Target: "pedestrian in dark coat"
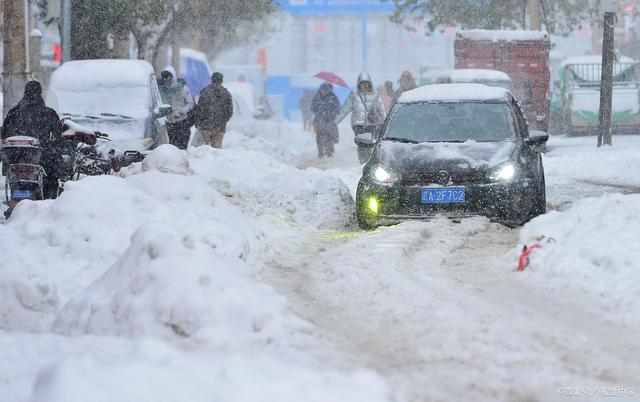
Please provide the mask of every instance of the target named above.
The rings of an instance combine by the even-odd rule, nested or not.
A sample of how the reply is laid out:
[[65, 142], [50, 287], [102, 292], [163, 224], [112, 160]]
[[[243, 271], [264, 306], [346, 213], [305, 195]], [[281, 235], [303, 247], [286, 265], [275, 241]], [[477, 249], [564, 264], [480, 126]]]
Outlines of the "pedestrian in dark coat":
[[223, 138], [226, 130], [226, 126], [233, 114], [233, 104], [232, 97], [228, 90], [222, 85], [223, 81], [223, 75], [216, 71], [212, 76], [212, 83], [201, 91], [198, 104], [195, 109], [194, 116], [195, 124], [206, 143], [215, 148], [222, 148]]
[[1, 136], [3, 140], [14, 136], [27, 136], [37, 138], [43, 149], [41, 163], [47, 175], [44, 179], [44, 198], [55, 198], [58, 191], [58, 179], [61, 160], [60, 152], [57, 147], [59, 143], [61, 135], [60, 119], [55, 110], [46, 106], [42, 96], [42, 85], [36, 81], [31, 81], [26, 84], [23, 97], [17, 105], [10, 110], [4, 120]]
[[311, 110], [315, 116], [313, 121], [316, 129], [316, 136], [319, 159], [325, 156], [332, 157], [334, 152], [334, 144], [338, 143], [339, 137], [338, 127], [335, 121], [340, 109], [340, 104], [339, 100], [333, 91], [333, 86], [328, 83], [323, 83], [313, 99], [311, 106]]

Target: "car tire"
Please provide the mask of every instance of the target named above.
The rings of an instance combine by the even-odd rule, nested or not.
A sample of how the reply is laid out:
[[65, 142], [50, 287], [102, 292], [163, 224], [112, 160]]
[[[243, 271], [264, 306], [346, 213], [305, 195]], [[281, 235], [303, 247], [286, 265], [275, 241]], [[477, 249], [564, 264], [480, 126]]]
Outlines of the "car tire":
[[538, 188], [535, 195], [535, 199], [532, 207], [530, 219], [532, 219], [538, 216], [546, 213], [546, 189], [545, 178], [543, 174], [542, 176]]

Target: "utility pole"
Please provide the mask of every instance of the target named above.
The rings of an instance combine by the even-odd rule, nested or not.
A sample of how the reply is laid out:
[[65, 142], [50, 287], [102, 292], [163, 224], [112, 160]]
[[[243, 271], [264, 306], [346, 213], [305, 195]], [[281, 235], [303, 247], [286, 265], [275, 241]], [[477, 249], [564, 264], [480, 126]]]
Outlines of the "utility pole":
[[4, 0], [4, 62], [3, 85], [4, 103], [3, 116], [20, 101], [24, 92], [24, 88], [29, 74], [27, 16], [27, 8], [28, 2], [25, 0]]
[[541, 31], [541, 5], [540, 0], [528, 0], [529, 18], [529, 29], [535, 31]]
[[598, 147], [605, 145], [612, 145], [612, 124], [611, 120], [612, 114], [612, 88], [613, 84], [614, 50], [614, 28], [616, 17], [616, 13], [611, 11], [605, 11], [604, 17], [602, 55], [601, 82], [599, 118]]
[[71, 41], [72, 7], [71, 0], [62, 0], [62, 14], [61, 21], [62, 25], [61, 30], [62, 63], [66, 62], [71, 60]]

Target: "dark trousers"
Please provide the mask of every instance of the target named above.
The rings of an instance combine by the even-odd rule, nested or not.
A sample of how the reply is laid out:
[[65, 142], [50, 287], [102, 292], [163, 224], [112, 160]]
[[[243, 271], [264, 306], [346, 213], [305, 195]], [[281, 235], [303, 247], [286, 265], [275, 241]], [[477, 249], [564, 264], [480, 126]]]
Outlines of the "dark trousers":
[[169, 139], [170, 143], [180, 149], [186, 150], [187, 148], [191, 133], [191, 125], [187, 118], [186, 120], [179, 121], [175, 123], [167, 123], [166, 126]]
[[332, 156], [334, 153], [334, 140], [332, 137], [330, 132], [326, 130], [319, 130], [316, 134], [316, 140], [318, 152], [319, 157], [328, 156]]

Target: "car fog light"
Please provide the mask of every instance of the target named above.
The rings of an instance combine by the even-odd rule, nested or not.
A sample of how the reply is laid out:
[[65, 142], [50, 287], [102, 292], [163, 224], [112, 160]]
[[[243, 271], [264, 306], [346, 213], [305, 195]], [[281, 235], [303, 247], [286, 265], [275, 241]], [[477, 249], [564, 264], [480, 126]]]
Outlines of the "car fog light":
[[374, 214], [378, 214], [379, 210], [379, 202], [377, 198], [375, 197], [370, 197], [368, 201], [368, 207], [370, 212]]

